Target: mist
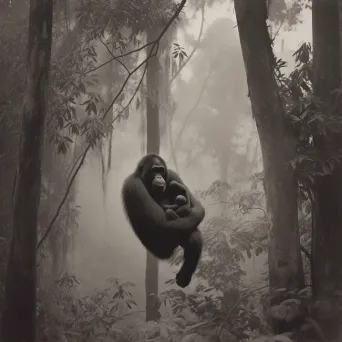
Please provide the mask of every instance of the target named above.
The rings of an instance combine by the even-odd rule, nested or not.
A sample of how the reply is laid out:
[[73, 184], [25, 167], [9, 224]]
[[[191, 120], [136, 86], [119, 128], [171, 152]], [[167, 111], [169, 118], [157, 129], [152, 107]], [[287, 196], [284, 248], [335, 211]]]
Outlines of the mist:
[[[123, 210], [121, 198], [121, 189], [123, 181], [135, 168], [138, 160], [142, 157], [139, 134], [139, 111], [133, 110], [127, 122], [120, 123], [115, 129], [112, 144], [112, 166], [107, 177], [106, 195], [103, 194], [99, 153], [94, 152], [89, 157], [77, 180], [77, 203], [81, 209], [76, 241], [70, 268], [82, 281], [82, 290], [86, 292], [95, 287], [103, 287], [106, 279], [113, 276], [123, 280], [133, 282], [136, 286], [133, 291], [135, 297], [143, 309], [145, 302], [145, 274], [146, 252], [130, 227]], [[255, 170], [262, 171], [261, 153], [254, 120], [253, 120], [247, 95], [247, 85], [233, 6], [217, 4], [206, 10], [203, 32], [203, 39], [207, 39], [206, 35], [211, 25], [215, 23], [224, 27], [220, 35], [211, 35], [209, 46], [200, 47], [179, 77], [181, 79], [172, 87], [172, 94], [177, 106], [171, 129], [177, 134], [181, 127], [187, 113], [196, 102], [204, 75], [196, 73], [196, 63], [202, 69], [201, 55], [210, 53], [211, 48], [216, 46], [229, 52], [223, 57], [228, 60], [234, 58], [227, 72], [230, 78], [230, 83], [238, 83], [241, 96], [245, 97], [247, 104], [227, 102], [222, 109], [227, 115], [224, 119], [224, 126], [221, 132], [216, 125], [208, 135], [208, 139], [217, 139], [222, 146], [232, 147], [235, 153], [253, 158], [254, 152], [257, 148], [258, 161]], [[185, 155], [180, 155], [179, 170], [184, 181], [193, 192], [206, 189], [221, 175], [214, 155], [210, 152], [197, 157], [193, 165], [188, 165]], [[280, 30], [275, 43], [275, 53], [288, 63], [288, 71], [294, 64], [293, 53], [301, 41], [310, 41], [311, 21], [308, 11], [302, 14], [303, 23], [298, 25], [291, 31]], [[264, 269], [265, 257], [261, 256], [246, 260], [243, 266], [247, 274], [244, 280], [246, 284], [259, 281], [261, 273]], [[186, 25], [186, 32], [193, 40], [197, 39], [201, 24], [200, 13], [193, 17], [193, 9], [186, 8], [185, 13], [189, 21]], [[159, 284], [161, 293], [170, 287], [164, 283], [175, 276], [178, 266], [171, 267], [167, 262], [160, 262]], [[167, 139], [165, 136], [162, 141], [161, 156], [174, 168]], [[219, 205], [205, 201], [206, 220], [220, 213]], [[184, 144], [190, 143], [192, 148], [197, 148], [192, 141], [199, 134], [190, 127], [185, 129]], [[177, 32], [177, 40], [187, 51], [191, 51], [191, 46], [182, 32]], [[232, 165], [227, 177], [228, 183], [233, 182], [237, 171]], [[202, 123], [195, 112], [190, 121], [191, 126], [198, 126]], [[227, 96], [225, 87], [217, 96], [222, 99]], [[226, 127], [235, 126], [234, 130], [227, 136]], [[197, 284], [196, 280], [187, 291], [191, 291]], [[217, 81], [214, 75], [211, 80], [213, 84]], [[231, 157], [228, 152], [227, 159]]]

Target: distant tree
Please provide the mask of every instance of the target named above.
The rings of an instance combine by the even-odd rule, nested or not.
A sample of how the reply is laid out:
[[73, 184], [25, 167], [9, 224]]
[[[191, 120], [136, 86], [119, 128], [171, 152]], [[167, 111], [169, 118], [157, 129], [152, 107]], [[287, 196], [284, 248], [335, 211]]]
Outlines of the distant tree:
[[[165, 84], [168, 81], [160, 63], [160, 54], [157, 53], [161, 47], [160, 45], [164, 44], [163, 52], [168, 51], [168, 39], [164, 39], [163, 43], [158, 41], [158, 45], [155, 44], [148, 48], [147, 53], [149, 56], [155, 55], [148, 62], [146, 71], [147, 75], [146, 86], [147, 90], [146, 107], [146, 134], [147, 138], [146, 147], [147, 153], [154, 153], [159, 154], [160, 149], [161, 127], [160, 109], [161, 105], [166, 105], [161, 101], [165, 96], [164, 92], [169, 90], [167, 86], [165, 90]], [[158, 298], [158, 261], [151, 253], [147, 251], [145, 280], [146, 292], [146, 321], [155, 320], [160, 317], [159, 308], [160, 304]], [[148, 27], [146, 31], [147, 35], [147, 42], [152, 42], [157, 41], [158, 37], [167, 23], [163, 20], [161, 21], [156, 21], [152, 27]], [[177, 12], [177, 17], [185, 3], [184, 0], [178, 7]]]

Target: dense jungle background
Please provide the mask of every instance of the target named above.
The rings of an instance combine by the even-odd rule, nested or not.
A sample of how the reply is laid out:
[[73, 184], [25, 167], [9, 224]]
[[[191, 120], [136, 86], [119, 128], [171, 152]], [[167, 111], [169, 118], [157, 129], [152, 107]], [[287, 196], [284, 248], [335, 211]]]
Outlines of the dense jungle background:
[[[5, 342], [61, 341], [70, 342], [165, 342], [310, 341], [339, 342], [342, 337], [342, 104], [341, 99], [342, 55], [342, 2], [338, 0], [158, 0], [0, 0], [0, 311], [2, 315], [1, 336]], [[200, 227], [205, 239], [202, 258], [191, 285], [183, 291], [173, 282], [183, 256], [177, 252], [170, 262], [159, 262], [149, 257], [127, 222], [121, 202], [121, 187], [126, 176], [133, 171], [138, 160], [148, 152], [158, 152], [181, 177], [205, 207], [207, 216]]]

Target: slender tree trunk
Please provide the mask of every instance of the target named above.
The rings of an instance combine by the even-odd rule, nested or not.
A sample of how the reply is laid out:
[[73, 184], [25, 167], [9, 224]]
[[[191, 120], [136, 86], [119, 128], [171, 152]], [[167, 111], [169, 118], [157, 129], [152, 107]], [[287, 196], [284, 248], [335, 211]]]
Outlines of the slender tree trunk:
[[[297, 185], [294, 171], [288, 164], [296, 156], [296, 141], [286, 123], [283, 105], [279, 95], [273, 71], [274, 59], [270, 38], [266, 23], [267, 15], [266, 0], [234, 0], [239, 33], [252, 106], [252, 110], [256, 123], [261, 144], [265, 177], [264, 180], [267, 204], [269, 227], [269, 283], [271, 289], [280, 288], [294, 289], [304, 287], [304, 276], [300, 250], [298, 224], [297, 193]], [[282, 324], [275, 324], [275, 332], [282, 332], [285, 328]]]
[[28, 45], [26, 85], [22, 118], [22, 127], [13, 211], [13, 234], [10, 249], [7, 271], [5, 303], [2, 325], [2, 339], [7, 342], [35, 342], [36, 289], [36, 254], [37, 232], [37, 220], [40, 197], [42, 155], [41, 154], [41, 147], [43, 140], [47, 100], [48, 78], [51, 55], [53, 4], [53, 0], [31, 0]]
[[[147, 96], [146, 111], [147, 115], [146, 120], [147, 142], [147, 153], [155, 153], [159, 154], [160, 144], [159, 110], [158, 95], [159, 61], [157, 55], [149, 60], [147, 70]], [[155, 320], [159, 318], [158, 289], [158, 261], [152, 254], [147, 251], [145, 282], [146, 294], [146, 321]], [[147, 31], [147, 41], [149, 42], [156, 39], [155, 29], [151, 29]]]
[[[341, 227], [342, 217], [342, 166], [337, 164], [331, 175], [318, 179], [314, 191], [314, 224], [312, 261], [313, 259], [313, 288], [316, 301], [316, 317], [328, 341], [336, 341], [340, 338], [339, 333], [339, 325], [341, 321], [342, 311], [337, 307], [341, 305], [340, 295], [342, 288], [342, 231]], [[338, 0], [312, 0], [313, 53], [314, 73], [313, 86], [314, 94], [322, 101], [324, 114], [340, 116], [340, 103], [338, 103], [335, 90], [341, 86], [341, 67], [339, 25]], [[325, 136], [315, 140], [316, 145], [319, 150], [326, 151], [331, 148], [335, 150], [342, 148], [342, 134], [332, 136]]]
[[165, 143], [166, 139], [162, 139], [166, 136], [167, 138], [168, 131], [171, 125], [170, 120], [174, 112], [172, 107], [170, 87], [171, 87], [170, 78], [171, 74], [170, 61], [173, 57], [171, 55], [172, 40], [175, 35], [176, 29], [175, 27], [171, 27], [161, 40], [160, 47], [158, 55], [159, 64], [158, 81], [158, 86], [159, 92], [158, 96], [159, 102], [160, 132], [161, 140], [161, 144]]

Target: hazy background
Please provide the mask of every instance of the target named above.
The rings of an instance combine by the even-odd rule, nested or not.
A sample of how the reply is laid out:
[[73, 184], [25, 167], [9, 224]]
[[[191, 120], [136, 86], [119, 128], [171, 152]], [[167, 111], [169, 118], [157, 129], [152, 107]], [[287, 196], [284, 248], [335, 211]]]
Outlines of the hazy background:
[[[112, 168], [108, 176], [107, 193], [104, 201], [101, 183], [101, 166], [98, 158], [89, 157], [78, 178], [77, 204], [81, 207], [81, 212], [77, 237], [69, 271], [75, 272], [82, 282], [82, 289], [85, 291], [94, 287], [100, 287], [106, 279], [113, 276], [125, 281], [133, 281], [136, 285], [133, 294], [137, 302], [143, 305], [145, 301], [145, 279], [146, 252], [136, 237], [128, 224], [123, 211], [120, 196], [122, 183], [124, 179], [134, 168], [141, 155], [140, 142], [138, 132], [139, 122], [137, 113], [131, 111], [128, 121], [120, 125], [114, 132], [112, 156]], [[187, 166], [184, 159], [179, 158], [179, 170], [183, 179], [192, 191], [203, 190], [209, 187], [212, 182], [219, 178], [219, 172], [212, 159], [208, 155], [196, 161], [196, 165]], [[288, 62], [289, 66], [293, 65], [292, 53], [302, 41], [311, 41], [311, 19], [309, 11], [304, 11], [302, 17], [303, 23], [296, 26], [295, 30], [288, 32], [280, 30], [275, 42], [274, 52]], [[250, 112], [246, 115], [239, 115], [238, 109], [232, 117], [240, 122], [232, 137], [236, 151], [240, 153], [248, 153], [248, 142], [251, 137], [253, 144], [257, 146], [258, 142], [254, 124]], [[201, 84], [196, 87], [190, 84], [177, 94], [177, 85], [173, 88], [174, 97], [178, 105], [175, 115], [175, 123], [174, 128], [178, 130], [182, 122], [182, 114], [192, 107], [200, 90]], [[236, 68], [232, 69], [231, 82], [246, 82], [236, 24], [229, 28], [215, 39], [220, 40], [225, 40], [234, 47], [234, 52], [240, 54], [241, 58]], [[204, 37], [209, 26], [216, 20], [220, 18], [228, 18], [236, 22], [232, 4], [217, 5], [210, 9], [206, 8], [203, 36]], [[246, 262], [244, 267], [247, 271], [246, 281], [258, 281], [262, 268], [263, 260], [252, 258]], [[186, 7], [185, 12], [190, 21], [186, 32], [197, 39], [201, 23], [201, 13], [193, 19], [193, 11]], [[160, 292], [166, 288], [165, 281], [174, 277], [175, 270], [170, 267], [167, 262], [160, 262], [159, 271]], [[200, 52], [196, 52], [193, 58], [187, 65], [180, 76], [187, 83], [192, 77], [195, 60]], [[209, 203], [204, 203], [207, 211], [207, 218], [214, 214], [218, 207]], [[192, 49], [180, 33], [177, 40], [188, 52]], [[165, 143], [161, 150], [161, 156], [170, 161], [170, 153]], [[196, 121], [196, 113], [192, 118], [192, 123]], [[236, 103], [237, 108], [243, 107]], [[227, 139], [227, 135], [222, 138]]]

